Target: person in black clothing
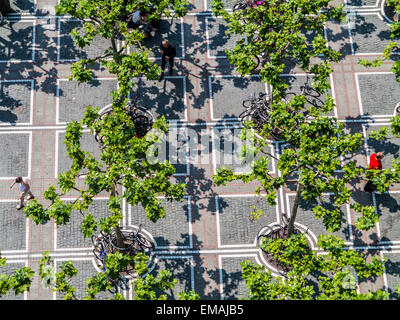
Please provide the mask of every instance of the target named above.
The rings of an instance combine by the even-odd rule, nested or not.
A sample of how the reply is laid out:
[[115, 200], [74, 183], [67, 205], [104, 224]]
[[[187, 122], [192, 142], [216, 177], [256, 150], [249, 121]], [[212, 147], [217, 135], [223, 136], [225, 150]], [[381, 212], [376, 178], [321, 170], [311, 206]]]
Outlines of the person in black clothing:
[[160, 51], [162, 55], [162, 60], [161, 67], [163, 71], [159, 79], [160, 82], [163, 79], [164, 75], [164, 71], [166, 64], [167, 61], [169, 61], [169, 67], [170, 65], [169, 74], [171, 75], [173, 71], [174, 57], [175, 59], [176, 53], [176, 49], [172, 43], [171, 43], [167, 40], [163, 40], [161, 45], [160, 46]]

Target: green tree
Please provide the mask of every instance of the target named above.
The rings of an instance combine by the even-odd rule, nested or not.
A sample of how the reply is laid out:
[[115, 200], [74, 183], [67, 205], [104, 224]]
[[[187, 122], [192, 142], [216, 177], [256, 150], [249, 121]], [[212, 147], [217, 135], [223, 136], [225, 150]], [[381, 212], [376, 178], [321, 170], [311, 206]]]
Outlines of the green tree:
[[304, 234], [294, 235], [287, 239], [264, 239], [261, 246], [290, 269], [283, 277], [274, 278], [269, 270], [262, 266], [253, 264], [248, 261], [241, 262], [243, 278], [248, 289], [248, 299], [253, 300], [359, 300], [388, 299], [388, 293], [380, 290], [363, 294], [357, 292], [357, 283], [363, 280], [371, 279], [383, 273], [384, 267], [378, 256], [374, 257], [367, 264], [365, 255], [354, 250], [349, 250], [340, 238], [329, 235], [320, 235], [318, 241], [318, 250], [323, 250], [318, 255], [316, 251], [310, 249]]
[[[42, 258], [39, 262], [39, 274], [44, 285], [52, 290], [64, 296], [64, 300], [77, 300], [81, 299], [88, 300], [95, 300], [101, 292], [105, 292], [112, 289], [112, 282], [119, 278], [119, 272], [124, 269], [127, 263], [130, 263], [129, 259], [134, 259], [135, 268], [139, 276], [138, 278], [134, 280], [133, 287], [135, 293], [134, 300], [166, 300], [167, 296], [161, 292], [173, 289], [177, 281], [172, 276], [170, 270], [161, 270], [156, 278], [151, 273], [150, 275], [148, 266], [149, 258], [143, 253], [139, 253], [133, 258], [120, 253], [110, 254], [107, 258], [106, 265], [106, 269], [104, 273], [100, 273], [86, 280], [87, 287], [85, 297], [79, 297], [76, 292], [76, 288], [71, 283], [73, 278], [77, 275], [78, 271], [73, 265], [72, 261], [63, 262], [60, 266], [60, 271], [56, 273], [54, 263], [49, 254], [49, 252], [45, 252]], [[198, 300], [198, 295], [192, 291], [179, 293], [179, 300]], [[123, 300], [124, 296], [120, 292], [115, 292], [113, 296], [114, 300]], [[161, 293], [157, 295], [156, 291]]]
[[[144, 45], [145, 33], [138, 29], [128, 31], [126, 19], [127, 15], [138, 10], [144, 10], [148, 12], [148, 21], [159, 20], [164, 15], [168, 17], [182, 17], [187, 13], [188, 0], [177, 0], [172, 2], [167, 0], [110, 0], [61, 0], [56, 7], [56, 15], [69, 15], [82, 22], [82, 29], [75, 28], [71, 33], [75, 43], [80, 49], [90, 45], [97, 35], [110, 41], [110, 45], [102, 55], [92, 58], [82, 59], [71, 66], [72, 74], [70, 78], [82, 82], [90, 81], [93, 76], [92, 68], [96, 67], [97, 63], [106, 68], [111, 73], [117, 76], [120, 84], [124, 83], [132, 88], [134, 84], [134, 77], [142, 74], [151, 79], [157, 79], [161, 70], [155, 63], [149, 60], [150, 50]], [[124, 41], [117, 40], [115, 34], [122, 34]], [[127, 54], [129, 47], [132, 53]]]
[[[268, 121], [258, 125], [255, 132], [255, 119], [245, 124], [242, 138], [254, 141], [254, 146], [243, 150], [243, 158], [250, 152], [260, 157], [253, 161], [251, 173], [235, 174], [231, 168], [221, 167], [214, 177], [214, 182], [219, 185], [239, 179], [244, 182], [257, 181], [260, 186], [256, 188], [257, 195], [263, 193], [271, 205], [275, 204], [277, 190], [285, 185], [296, 184], [296, 194], [289, 221], [288, 236], [293, 233], [298, 210], [301, 199], [305, 201], [323, 200], [322, 195], [326, 193], [332, 193], [334, 209], [328, 210], [321, 204], [313, 208], [316, 217], [322, 219], [329, 232], [338, 231], [341, 226], [341, 217], [340, 206], [349, 202], [352, 192], [350, 183], [364, 175], [364, 170], [357, 167], [355, 162], [347, 159], [349, 155], [357, 151], [362, 143], [362, 136], [358, 133], [347, 133], [343, 124], [333, 117], [326, 116], [334, 107], [334, 100], [327, 92], [330, 86], [328, 79], [332, 69], [329, 62], [337, 62], [341, 54], [329, 47], [323, 36], [324, 23], [330, 20], [340, 21], [345, 16], [341, 6], [335, 7], [329, 5], [330, 1], [304, 1], [300, 0], [270, 1], [265, 5], [228, 14], [220, 0], [214, 0], [213, 5], [214, 14], [222, 16], [228, 23], [229, 32], [244, 35], [250, 41], [239, 40], [233, 50], [226, 50], [228, 58], [243, 76], [252, 72], [252, 56], [265, 54], [265, 62], [261, 69], [262, 80], [272, 86], [272, 98], [269, 104]], [[281, 75], [286, 65], [290, 63], [313, 77], [310, 91], [322, 97], [314, 104], [307, 91], [300, 94], [289, 95], [287, 91], [288, 86]], [[285, 144], [277, 162], [277, 167], [281, 173], [277, 176], [270, 174], [268, 167], [268, 157], [274, 157], [267, 151], [272, 132], [279, 132], [279, 140]], [[369, 229], [377, 220], [377, 214], [371, 214], [373, 207], [365, 207], [357, 204], [353, 206], [363, 214], [356, 224], [360, 229]], [[260, 215], [260, 210], [255, 210], [252, 214], [256, 217]], [[308, 40], [303, 34], [309, 32]], [[323, 59], [317, 56], [323, 54]]]
[[[324, 0], [309, 1], [305, 0], [268, 0], [265, 4], [249, 9], [243, 9], [232, 12], [228, 12], [225, 8], [222, 0], [213, 0], [212, 5], [213, 15], [222, 17], [227, 23], [228, 28], [227, 35], [235, 34], [242, 37], [232, 49], [225, 49], [229, 62], [234, 65], [242, 76], [255, 72], [259, 72], [263, 81], [271, 85], [274, 91], [274, 95], [280, 96], [288, 86], [281, 75], [287, 67], [294, 68], [313, 74], [315, 87], [319, 92], [323, 92], [330, 87], [327, 77], [332, 70], [330, 63], [339, 61], [340, 54], [331, 48], [324, 37], [324, 24], [331, 20], [341, 21], [344, 17], [343, 5], [336, 7], [329, 4], [334, 1]], [[263, 62], [260, 70], [256, 70], [257, 64], [254, 58], [256, 56], [262, 57]], [[323, 59], [319, 56], [323, 54]]]
[[[29, 290], [31, 284], [34, 276], [34, 272], [31, 268], [27, 267], [23, 267], [14, 271], [12, 275], [8, 276], [4, 274], [0, 274], [0, 298], [9, 292], [9, 291], [13, 290], [15, 295], [21, 294]], [[4, 267], [6, 264], [7, 258], [2, 258], [0, 254], [0, 267]]]
[[[368, 67], [377, 67], [381, 66], [383, 62], [391, 59], [392, 53], [399, 50], [400, 46], [398, 41], [391, 40], [385, 48], [383, 53], [381, 57], [372, 60], [362, 59], [359, 60], [359, 64]], [[391, 8], [392, 8], [394, 12], [397, 16], [397, 20], [395, 20], [390, 23], [391, 35], [391, 39], [400, 38], [400, 22], [398, 19], [400, 12], [400, 0], [386, 0], [386, 5]], [[398, 82], [400, 82], [400, 60], [398, 60], [393, 62], [391, 70], [395, 75]]]
[[[117, 75], [118, 89], [112, 93], [111, 113], [107, 116], [99, 118], [99, 106], [87, 106], [84, 116], [80, 121], [70, 121], [67, 125], [64, 143], [72, 163], [69, 170], [58, 175], [57, 185], [52, 185], [42, 194], [46, 202], [42, 203], [36, 199], [30, 201], [24, 210], [27, 217], [38, 223], [53, 218], [57, 226], [68, 223], [74, 210], [84, 215], [81, 230], [85, 237], [90, 237], [100, 230], [108, 234], [114, 231], [119, 249], [126, 246], [120, 225], [122, 214], [121, 204], [124, 198], [130, 206], [141, 205], [145, 208], [147, 218], [154, 222], [165, 216], [165, 210], [161, 204], [160, 196], [164, 196], [168, 201], [182, 201], [185, 191], [185, 185], [181, 183], [174, 184], [170, 179], [175, 172], [173, 165], [167, 161], [154, 161], [153, 157], [155, 144], [159, 143], [168, 130], [168, 125], [164, 117], [155, 120], [152, 130], [144, 137], [140, 138], [136, 134], [134, 122], [125, 109], [129, 96], [135, 85], [135, 77], [143, 75], [150, 79], [156, 79], [161, 70], [148, 56], [150, 51], [143, 43], [145, 35], [141, 30], [128, 31], [127, 24], [124, 20], [126, 15], [140, 9], [148, 10], [150, 5], [156, 10], [150, 14], [150, 19], [160, 19], [161, 15], [180, 17], [185, 14], [187, 1], [175, 1], [172, 7], [168, 1], [105, 0], [93, 1], [61, 0], [55, 9], [58, 15], [66, 14], [82, 21], [83, 30], [74, 29], [72, 35], [77, 46], [83, 48], [95, 41], [94, 37], [98, 35], [110, 41], [110, 45], [100, 57], [81, 60], [71, 65], [71, 79], [81, 83], [91, 81], [96, 64], [106, 67], [109, 73]], [[103, 137], [99, 144], [100, 158], [84, 150], [81, 144], [83, 129], [88, 129], [91, 133]], [[98, 195], [108, 195], [106, 218], [97, 219], [86, 211]], [[98, 290], [107, 288], [104, 275], [98, 275], [90, 281], [88, 297], [94, 296]], [[72, 264], [66, 263], [61, 269], [60, 279], [71, 278], [76, 274]], [[74, 289], [61, 279], [59, 290], [67, 290], [67, 298], [73, 297]], [[133, 256], [126, 257], [115, 252], [110, 256], [118, 260], [132, 262]], [[125, 39], [117, 45], [116, 33], [122, 34]], [[63, 197], [68, 196], [74, 197], [75, 201], [64, 201]], [[128, 46], [135, 49], [129, 54], [125, 53]], [[111, 269], [118, 274], [120, 270]]]

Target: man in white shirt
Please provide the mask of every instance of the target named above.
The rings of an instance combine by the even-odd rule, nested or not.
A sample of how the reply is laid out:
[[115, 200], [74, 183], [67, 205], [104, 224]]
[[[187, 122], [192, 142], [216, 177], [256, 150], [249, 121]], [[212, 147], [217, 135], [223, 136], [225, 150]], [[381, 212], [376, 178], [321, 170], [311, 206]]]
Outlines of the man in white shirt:
[[134, 12], [128, 22], [128, 28], [136, 29], [137, 28], [142, 25], [147, 25], [146, 18], [146, 12], [142, 10], [136, 10], [138, 11]]

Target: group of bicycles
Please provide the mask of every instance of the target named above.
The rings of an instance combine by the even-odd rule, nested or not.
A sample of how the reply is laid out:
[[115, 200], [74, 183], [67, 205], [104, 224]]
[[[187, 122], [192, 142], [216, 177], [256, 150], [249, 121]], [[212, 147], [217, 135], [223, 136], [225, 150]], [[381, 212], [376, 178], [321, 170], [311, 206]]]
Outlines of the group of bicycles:
[[[139, 106], [138, 103], [139, 96], [138, 94], [132, 99], [131, 99], [125, 107], [126, 112], [130, 117], [134, 124], [135, 134], [137, 138], [142, 138], [152, 129], [154, 122], [154, 117], [151, 112], [144, 108]], [[99, 115], [99, 120], [101, 120], [105, 117], [114, 114], [111, 105], [110, 105], [102, 109]], [[99, 133], [95, 132], [95, 140], [100, 143], [103, 148], [104, 145], [104, 136], [101, 136]]]
[[[106, 272], [106, 264], [107, 256], [112, 253], [121, 252], [131, 257], [135, 257], [139, 252], [143, 252], [149, 255], [153, 247], [153, 243], [142, 233], [142, 225], [140, 224], [138, 228], [128, 227], [121, 228], [121, 232], [123, 237], [123, 241], [126, 247], [120, 248], [117, 243], [117, 238], [115, 229], [108, 234], [100, 231], [100, 235], [91, 237], [94, 255], [97, 261], [98, 266], [102, 272]], [[126, 269], [121, 271], [117, 279], [108, 278], [111, 285], [110, 291], [113, 293], [118, 291], [118, 289], [127, 290], [129, 278], [127, 276], [135, 272], [133, 260], [132, 263], [127, 266]]]
[[[262, 131], [265, 125], [271, 121], [273, 96], [269, 93], [259, 93], [258, 97], [254, 94], [242, 101], [242, 105], [246, 109], [239, 115], [239, 119], [244, 122], [251, 121], [254, 129], [258, 132]], [[321, 94], [317, 91], [309, 84], [310, 80], [308, 75], [306, 81], [300, 88], [300, 93], [288, 92], [282, 100], [288, 105], [290, 98], [297, 94], [305, 96], [307, 103], [316, 107], [319, 107], [323, 105], [323, 101], [321, 98]], [[281, 140], [283, 130], [275, 126], [270, 132], [270, 137], [277, 141]], [[305, 113], [308, 113], [306, 109]]]

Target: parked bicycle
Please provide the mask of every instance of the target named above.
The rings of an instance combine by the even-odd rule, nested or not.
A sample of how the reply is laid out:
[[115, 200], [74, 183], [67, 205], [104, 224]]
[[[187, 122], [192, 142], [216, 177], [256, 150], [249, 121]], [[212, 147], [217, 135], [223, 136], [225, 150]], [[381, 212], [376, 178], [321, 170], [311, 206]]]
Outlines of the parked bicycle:
[[[140, 252], [143, 252], [149, 255], [154, 246], [152, 242], [143, 235], [142, 228], [142, 224], [140, 224], [138, 228], [128, 227], [121, 228], [121, 232], [123, 237], [122, 241], [127, 246], [123, 248], [118, 246], [117, 239], [114, 229], [111, 233], [107, 234], [101, 231], [100, 235], [91, 237], [93, 248], [93, 253], [102, 272], [106, 272], [106, 261], [109, 254], [120, 252], [133, 258]], [[126, 290], [128, 287], [128, 280], [127, 276], [135, 272], [134, 265], [134, 261], [122, 271], [117, 279], [107, 278], [112, 286], [111, 292], [117, 291], [119, 289]]]
[[[144, 108], [138, 106], [138, 99], [139, 95], [137, 95], [129, 101], [125, 108], [127, 113], [131, 118], [134, 124], [135, 131], [136, 137], [141, 138], [143, 137], [151, 130], [154, 123], [154, 119], [153, 115], [149, 111]], [[106, 116], [110, 116], [113, 112], [111, 105], [102, 111], [99, 116], [99, 120], [103, 119]], [[102, 145], [104, 145], [104, 137], [99, 135], [96, 131], [95, 136], [96, 141]]]
[[[257, 131], [261, 131], [266, 123], [270, 121], [272, 110], [270, 106], [272, 102], [272, 95], [265, 93], [259, 93], [258, 98], [254, 94], [250, 97], [244, 100], [242, 104], [245, 109], [239, 116], [240, 121], [253, 121], [253, 128]], [[273, 128], [270, 133], [271, 137], [276, 140], [280, 140], [282, 132], [282, 130], [278, 128]]]

